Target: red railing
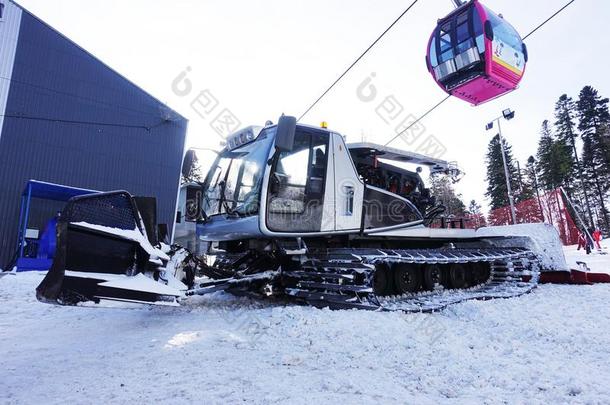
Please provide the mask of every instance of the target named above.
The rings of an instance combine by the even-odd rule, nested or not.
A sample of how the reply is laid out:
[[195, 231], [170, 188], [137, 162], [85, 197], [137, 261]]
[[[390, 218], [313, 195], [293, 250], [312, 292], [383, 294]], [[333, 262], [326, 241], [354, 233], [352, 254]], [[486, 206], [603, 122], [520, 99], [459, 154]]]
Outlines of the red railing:
[[[578, 229], [571, 215], [565, 202], [560, 189], [558, 189], [519, 203], [515, 207], [517, 223], [539, 223], [544, 222], [554, 225], [557, 230], [564, 245], [576, 244], [578, 241]], [[508, 225], [512, 223], [510, 207], [503, 207], [490, 212], [488, 219], [489, 225]]]
[[[560, 189], [558, 189], [519, 203], [515, 207], [517, 223], [521, 224], [526, 223], [546, 223], [554, 225], [557, 230], [564, 245], [570, 245], [578, 243], [578, 229], [571, 215], [565, 202]], [[497, 209], [492, 210], [486, 219], [483, 215], [474, 215], [468, 214], [464, 216], [456, 217], [442, 218], [434, 222], [430, 227], [437, 228], [450, 228], [477, 229], [486, 226], [512, 225], [511, 211], [509, 206]]]

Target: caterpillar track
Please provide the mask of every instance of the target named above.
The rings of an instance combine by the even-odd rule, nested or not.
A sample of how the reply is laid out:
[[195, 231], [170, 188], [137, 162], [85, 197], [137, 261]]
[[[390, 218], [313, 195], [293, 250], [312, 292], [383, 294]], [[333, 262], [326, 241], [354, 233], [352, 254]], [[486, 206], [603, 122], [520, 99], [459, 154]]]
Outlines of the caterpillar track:
[[[505, 249], [492, 248], [486, 249], [400, 250], [368, 249], [335, 249], [313, 252], [303, 259], [300, 268], [283, 272], [284, 282], [288, 285], [285, 290], [286, 294], [312, 305], [337, 309], [356, 308], [360, 309], [402, 311], [407, 313], [440, 311], [450, 305], [470, 300], [484, 300], [515, 297], [530, 292], [537, 285], [540, 270], [539, 261], [533, 253], [525, 249]], [[431, 277], [430, 272], [438, 277]]]

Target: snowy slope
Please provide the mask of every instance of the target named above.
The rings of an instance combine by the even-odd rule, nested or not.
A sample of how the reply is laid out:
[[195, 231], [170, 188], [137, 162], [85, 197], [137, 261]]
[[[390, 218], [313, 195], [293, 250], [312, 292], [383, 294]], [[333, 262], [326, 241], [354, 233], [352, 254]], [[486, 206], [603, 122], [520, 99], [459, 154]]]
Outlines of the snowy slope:
[[101, 403], [105, 402], [156, 403], [196, 402], [213, 403], [313, 403], [360, 402], [399, 403], [559, 403], [610, 403], [610, 311], [609, 307], [610, 285], [586, 286], [543, 286], [531, 294], [515, 299], [464, 303], [438, 314], [426, 315], [319, 310], [307, 307], [275, 305], [218, 294], [210, 298], [201, 298], [184, 308], [68, 308], [37, 303], [33, 290], [42, 278], [41, 274], [20, 274], [0, 278], [0, 403]]
[[[565, 256], [569, 266], [575, 269], [579, 268], [577, 264], [578, 261], [586, 262], [588, 267], [595, 272], [610, 273], [610, 254], [601, 254], [594, 250], [588, 256], [582, 248], [579, 252], [577, 249], [577, 244], [572, 246], [564, 247]], [[610, 239], [601, 241], [602, 251], [603, 253], [610, 252]]]

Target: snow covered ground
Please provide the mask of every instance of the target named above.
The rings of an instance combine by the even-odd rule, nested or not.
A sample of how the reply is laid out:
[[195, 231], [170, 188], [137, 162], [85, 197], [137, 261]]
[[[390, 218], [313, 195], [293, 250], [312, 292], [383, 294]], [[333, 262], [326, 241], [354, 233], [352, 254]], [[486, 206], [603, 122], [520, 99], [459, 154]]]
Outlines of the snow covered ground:
[[582, 248], [579, 252], [576, 245], [564, 247], [564, 251], [567, 263], [572, 268], [578, 269], [579, 268], [577, 264], [578, 261], [586, 262], [588, 267], [593, 271], [596, 272], [610, 273], [610, 239], [601, 241], [602, 251], [602, 255], [596, 249], [588, 256]]
[[[76, 308], [51, 306], [37, 302], [33, 292], [43, 275], [32, 273], [0, 277], [0, 403], [239, 403], [335, 403], [339, 402], [418, 403], [567, 403], [610, 404], [610, 285], [578, 286], [545, 285], [526, 296], [514, 299], [462, 303], [435, 315], [320, 310], [308, 307], [278, 305], [220, 294], [199, 299], [182, 308]], [[610, 270], [609, 256], [590, 256], [598, 270]], [[568, 250], [568, 261], [587, 256]]]

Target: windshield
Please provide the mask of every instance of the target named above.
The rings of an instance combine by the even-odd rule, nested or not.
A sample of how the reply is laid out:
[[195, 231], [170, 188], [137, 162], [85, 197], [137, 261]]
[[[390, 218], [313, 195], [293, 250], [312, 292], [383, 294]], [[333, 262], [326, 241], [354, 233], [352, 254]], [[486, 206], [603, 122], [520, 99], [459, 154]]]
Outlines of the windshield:
[[493, 29], [494, 37], [496, 37], [517, 52], [522, 50], [522, 40], [517, 32], [510, 24], [490, 10], [486, 8], [487, 17], [491, 23]]
[[252, 215], [258, 213], [263, 176], [271, 144], [274, 138], [275, 128], [262, 131], [256, 141], [230, 151], [223, 151], [218, 157], [207, 175], [204, 185], [202, 208], [207, 216], [229, 213], [235, 213], [241, 215]]

